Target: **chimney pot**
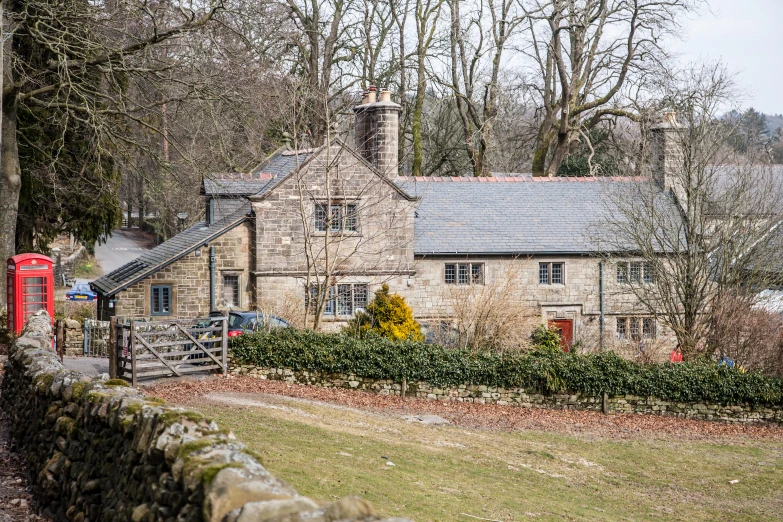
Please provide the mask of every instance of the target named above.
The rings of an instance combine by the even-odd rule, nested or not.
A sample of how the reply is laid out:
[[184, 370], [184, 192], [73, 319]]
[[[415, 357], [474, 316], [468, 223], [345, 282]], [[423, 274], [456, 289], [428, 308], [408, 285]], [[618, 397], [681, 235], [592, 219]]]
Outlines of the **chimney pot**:
[[371, 104], [376, 102], [376, 97], [377, 95], [374, 86], [370, 86], [370, 90], [367, 97], [367, 103]]
[[676, 112], [672, 110], [668, 111], [665, 111], [662, 116], [662, 122], [668, 124], [672, 124], [672, 125], [677, 123]]
[[390, 102], [391, 100], [391, 94], [389, 90], [385, 88], [383, 88], [380, 92], [380, 97], [379, 101], [384, 102]]

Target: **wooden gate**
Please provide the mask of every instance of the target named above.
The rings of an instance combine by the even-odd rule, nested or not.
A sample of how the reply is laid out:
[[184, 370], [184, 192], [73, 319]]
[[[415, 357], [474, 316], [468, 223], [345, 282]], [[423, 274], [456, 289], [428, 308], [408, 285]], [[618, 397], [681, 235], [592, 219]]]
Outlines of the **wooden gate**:
[[162, 377], [179, 377], [187, 374], [212, 371], [219, 369], [225, 377], [227, 368], [227, 317], [189, 320], [163, 320], [141, 321], [132, 319], [126, 320], [114, 317], [111, 323], [114, 356], [111, 361], [110, 372], [112, 378], [120, 378], [129, 382], [135, 387], [139, 379]]

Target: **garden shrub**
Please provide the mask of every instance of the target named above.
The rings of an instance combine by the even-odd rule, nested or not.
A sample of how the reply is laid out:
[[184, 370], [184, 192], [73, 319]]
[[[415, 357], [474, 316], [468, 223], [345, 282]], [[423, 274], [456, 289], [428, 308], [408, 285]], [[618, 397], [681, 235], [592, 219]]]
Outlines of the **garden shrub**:
[[562, 351], [561, 344], [561, 338], [556, 328], [540, 324], [536, 326], [531, 335], [531, 341], [536, 349], [546, 351]]
[[566, 392], [597, 396], [605, 392], [612, 396], [623, 395], [654, 396], [660, 399], [681, 402], [709, 402], [721, 404], [783, 404], [783, 381], [754, 372], [744, 373], [713, 362], [672, 363], [643, 365], [625, 360], [611, 352], [583, 355], [539, 348], [530, 352], [493, 352], [446, 348], [413, 340], [395, 341], [370, 332], [364, 338], [291, 329], [279, 329], [239, 336], [232, 340], [231, 349], [236, 362], [268, 368], [287, 368], [297, 371], [318, 371], [330, 374], [352, 374], [363, 378], [417, 381], [424, 381], [436, 386], [454, 386], [462, 384], [486, 385], [507, 388], [520, 387], [532, 392], [554, 393]]
[[384, 284], [375, 293], [375, 297], [367, 306], [365, 312], [360, 312], [350, 321], [345, 330], [347, 334], [365, 337], [369, 332], [373, 332], [384, 337], [394, 340], [406, 340], [423, 341], [424, 337], [422, 333], [420, 324], [414, 319], [412, 310], [406, 303], [404, 298], [397, 294], [390, 294], [388, 285]]

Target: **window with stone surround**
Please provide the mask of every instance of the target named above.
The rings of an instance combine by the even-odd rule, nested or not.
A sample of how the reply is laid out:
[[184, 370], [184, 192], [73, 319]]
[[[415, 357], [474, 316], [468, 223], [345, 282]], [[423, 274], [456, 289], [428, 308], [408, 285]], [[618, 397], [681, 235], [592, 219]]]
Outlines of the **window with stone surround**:
[[151, 303], [150, 308], [150, 315], [157, 316], [171, 315], [171, 295], [172, 289], [171, 285], [152, 285], [150, 288]]
[[539, 263], [539, 284], [547, 285], [558, 284], [564, 284], [565, 280], [564, 275], [564, 263], [560, 262], [556, 263]]
[[334, 202], [331, 204], [321, 203], [315, 204], [315, 230], [318, 232], [327, 232], [327, 228], [330, 233], [354, 232], [358, 230], [358, 209], [356, 204], [347, 204], [340, 202]]
[[616, 340], [626, 340], [637, 341], [641, 339], [657, 339], [657, 324], [654, 317], [618, 317], [616, 324]]
[[230, 307], [235, 307], [239, 306], [239, 275], [223, 275], [223, 290], [225, 306]]
[[[325, 301], [323, 314], [326, 316], [350, 316], [357, 312], [366, 308], [368, 300], [368, 285], [363, 283], [356, 283], [352, 284], [339, 284], [328, 287], [328, 294]], [[317, 285], [312, 285], [306, 293], [306, 306], [310, 313], [314, 313], [317, 303], [319, 289]]]
[[468, 285], [473, 284], [484, 284], [484, 263], [445, 263], [444, 281], [447, 284]]
[[617, 274], [616, 281], [620, 284], [652, 284], [656, 281], [653, 267], [651, 263], [635, 262], [617, 262]]

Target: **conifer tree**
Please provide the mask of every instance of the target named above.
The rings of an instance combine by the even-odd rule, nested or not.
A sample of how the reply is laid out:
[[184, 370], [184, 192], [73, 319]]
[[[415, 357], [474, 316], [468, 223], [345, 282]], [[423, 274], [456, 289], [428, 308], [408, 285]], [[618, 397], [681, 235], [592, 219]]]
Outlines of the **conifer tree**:
[[374, 300], [368, 304], [365, 312], [361, 312], [352, 319], [347, 327], [347, 332], [363, 336], [371, 331], [394, 340], [404, 340], [408, 339], [421, 341], [424, 337], [421, 331], [421, 325], [414, 319], [412, 310], [403, 297], [397, 294], [390, 294], [389, 287], [386, 283], [375, 292]]

